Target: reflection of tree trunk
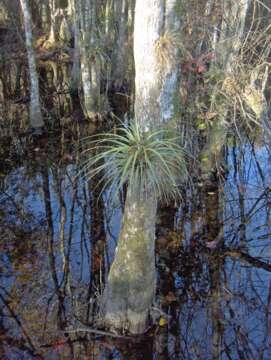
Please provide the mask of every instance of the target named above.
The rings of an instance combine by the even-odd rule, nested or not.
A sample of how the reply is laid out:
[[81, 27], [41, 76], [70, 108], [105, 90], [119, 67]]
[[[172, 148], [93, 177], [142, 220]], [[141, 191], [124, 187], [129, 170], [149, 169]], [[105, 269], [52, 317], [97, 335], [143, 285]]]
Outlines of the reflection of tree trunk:
[[[211, 296], [211, 305], [212, 337], [212, 360], [220, 360], [221, 358], [223, 328], [221, 316], [222, 316], [221, 303], [221, 295], [220, 274], [223, 260], [213, 254], [209, 256], [209, 264]], [[218, 243], [222, 240], [219, 235], [223, 232], [220, 215], [220, 202], [219, 182], [217, 180], [212, 182], [208, 181], [203, 188], [204, 203], [205, 211], [205, 228], [207, 240], [210, 240], [209, 244], [214, 244], [215, 249], [223, 244]]]
[[[1, 301], [7, 309], [11, 317], [19, 328], [23, 336], [26, 340], [29, 345], [27, 347], [28, 351], [32, 352], [30, 353], [35, 353], [36, 351], [35, 347], [32, 340], [29, 335], [22, 322], [17, 315], [14, 310], [10, 305], [9, 303], [1, 293], [0, 294], [0, 299]], [[40, 358], [39, 354], [38, 357]], [[1, 316], [1, 312], [0, 314]]]
[[65, 323], [65, 316], [64, 299], [63, 294], [60, 288], [60, 285], [58, 279], [56, 265], [54, 250], [54, 228], [53, 221], [51, 204], [51, 200], [48, 170], [46, 160], [44, 159], [41, 165], [41, 172], [43, 183], [43, 190], [44, 196], [45, 210], [47, 222], [47, 235], [48, 243], [47, 241], [50, 268], [55, 290], [56, 294], [58, 298], [58, 314], [59, 326], [62, 328]]
[[[90, 297], [95, 295], [95, 292], [101, 293], [105, 282], [105, 265], [106, 237], [104, 226], [104, 205], [102, 199], [99, 195], [99, 192], [94, 190], [92, 193], [91, 221], [91, 279], [89, 288], [88, 299], [90, 299]], [[96, 303], [93, 308], [90, 304], [88, 307], [88, 318], [90, 315], [90, 310], [92, 310], [95, 315], [96, 309]]]
[[77, 184], [75, 181], [72, 185], [72, 192], [71, 207], [69, 216], [70, 220], [68, 236], [67, 242], [66, 257], [65, 255], [66, 260], [65, 265], [66, 265], [64, 275], [64, 283], [63, 285], [65, 290], [67, 288], [70, 295], [72, 294], [71, 285], [71, 278], [70, 265], [71, 249], [73, 234], [74, 227], [74, 223], [75, 207], [77, 196]]
[[243, 158], [243, 154], [239, 150], [238, 159], [238, 167], [239, 181], [237, 184], [238, 197], [239, 205], [240, 217], [239, 236], [240, 240], [240, 244], [244, 249], [247, 245], [246, 240], [246, 224], [245, 203], [245, 183], [244, 168], [245, 164], [244, 163], [245, 159]]
[[222, 159], [222, 150], [226, 140], [227, 134], [227, 127], [225, 122], [228, 111], [224, 109], [218, 121], [213, 124], [208, 135], [207, 142], [204, 147], [201, 154], [201, 168], [203, 177], [209, 177], [212, 170], [219, 169]]
[[203, 193], [203, 199], [205, 210], [205, 230], [208, 240], [214, 240], [218, 237], [221, 227], [221, 222], [219, 216], [220, 205], [220, 201], [219, 196], [220, 198], [219, 185], [218, 180], [213, 181], [208, 181], [202, 189]]
[[65, 242], [65, 228], [67, 217], [67, 211], [65, 201], [62, 192], [62, 179], [59, 179], [59, 175], [58, 171], [52, 171], [54, 176], [54, 181], [56, 182], [55, 191], [56, 196], [58, 200], [60, 211], [60, 218], [59, 239], [59, 243], [60, 251], [62, 259], [62, 271], [64, 275], [68, 266], [67, 264], [65, 250], [66, 249]]
[[[172, 326], [174, 329], [174, 338], [176, 335], [176, 340], [179, 335], [179, 329], [177, 324], [178, 320], [178, 315], [175, 310], [176, 310], [174, 305], [170, 296], [175, 296], [175, 292], [174, 263], [173, 259], [177, 252], [177, 248], [174, 244], [172, 248], [170, 244], [171, 239], [171, 235], [173, 235], [175, 219], [176, 210], [174, 203], [160, 208], [157, 216], [159, 225], [157, 229], [157, 259], [158, 265], [161, 261], [165, 265], [159, 273], [159, 282], [157, 286], [157, 291], [159, 295], [161, 310], [166, 314], [175, 315], [170, 318], [170, 323], [158, 327], [154, 343], [156, 355], [158, 360], [165, 360], [170, 359], [168, 344], [169, 333]], [[161, 319], [166, 321], [169, 319], [163, 319], [163, 315]], [[167, 271], [164, 271], [166, 267]]]
[[61, 194], [59, 194], [60, 213], [60, 229], [59, 234], [60, 240], [59, 238], [60, 244], [60, 250], [62, 254], [63, 262], [63, 273], [67, 267], [66, 261], [65, 250], [65, 226], [67, 217], [67, 213], [66, 206], [65, 202]]
[[221, 260], [211, 257], [209, 265], [210, 266], [211, 288], [211, 309], [212, 331], [212, 360], [220, 360], [222, 353], [222, 343], [223, 329], [222, 320], [223, 322], [222, 316], [223, 312], [221, 308], [221, 300], [220, 277], [220, 264]]

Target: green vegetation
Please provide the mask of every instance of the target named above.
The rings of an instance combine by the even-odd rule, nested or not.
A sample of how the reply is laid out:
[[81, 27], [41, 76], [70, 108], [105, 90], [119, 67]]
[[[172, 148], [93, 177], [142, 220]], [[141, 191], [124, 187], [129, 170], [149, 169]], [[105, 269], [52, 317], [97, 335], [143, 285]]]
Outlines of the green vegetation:
[[[90, 137], [85, 139], [88, 145], [88, 149], [83, 152], [88, 155], [82, 167], [82, 171], [87, 178], [92, 179], [97, 175], [102, 175], [100, 182], [104, 182], [103, 189], [109, 187], [115, 194], [122, 190], [123, 186], [128, 184], [128, 191], [138, 195], [140, 199], [151, 195], [166, 202], [173, 198], [180, 197], [180, 192], [178, 186], [178, 180], [187, 178], [186, 161], [186, 155], [183, 148], [178, 143], [178, 136], [172, 130], [160, 129], [146, 133], [142, 131], [136, 122], [128, 127], [119, 128], [115, 133], [104, 133]], [[92, 155], [95, 150], [96, 154]]]

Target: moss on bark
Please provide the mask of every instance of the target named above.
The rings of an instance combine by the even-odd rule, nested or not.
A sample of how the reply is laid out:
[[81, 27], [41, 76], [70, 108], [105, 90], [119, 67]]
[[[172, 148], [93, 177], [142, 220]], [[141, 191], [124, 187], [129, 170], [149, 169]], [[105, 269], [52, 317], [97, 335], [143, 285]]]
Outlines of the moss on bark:
[[152, 303], [155, 290], [155, 254], [154, 250], [155, 240], [155, 221], [157, 204], [155, 200], [150, 198], [148, 202], [129, 197], [126, 202], [125, 210], [121, 232], [118, 245], [116, 250], [115, 259], [110, 270], [108, 281], [105, 289], [103, 302], [104, 306], [103, 310], [104, 312], [105, 325], [112, 330], [116, 329], [135, 334], [144, 332], [148, 317], [148, 313]]

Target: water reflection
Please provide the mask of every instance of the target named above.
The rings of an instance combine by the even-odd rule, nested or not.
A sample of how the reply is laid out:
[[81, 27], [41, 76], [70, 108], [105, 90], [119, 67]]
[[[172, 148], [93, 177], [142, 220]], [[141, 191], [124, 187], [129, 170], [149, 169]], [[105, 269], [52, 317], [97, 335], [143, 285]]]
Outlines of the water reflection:
[[[139, 341], [145, 341], [144, 349], [134, 340], [112, 340], [83, 333], [65, 333], [66, 326], [90, 325], [98, 309], [98, 301], [105, 279], [104, 270], [108, 268], [118, 230], [114, 224], [120, 217], [120, 208], [113, 214], [105, 199], [99, 198], [90, 186], [77, 177], [77, 165], [71, 154], [63, 156], [65, 148], [55, 151], [56, 140], [50, 142], [46, 139], [47, 146], [38, 148], [25, 139], [13, 150], [11, 158], [1, 160], [10, 164], [1, 175], [1, 292], [1, 356], [13, 359], [42, 357], [46, 359], [61, 358], [132, 358], [131, 350], [134, 358], [183, 359], [269, 359], [271, 355], [270, 322], [270, 306], [271, 298], [270, 275], [270, 155], [269, 150], [260, 145], [250, 144], [236, 148], [230, 147], [227, 156], [229, 171], [227, 178], [201, 186], [186, 194], [186, 202], [178, 209], [170, 207], [161, 210], [157, 238], [157, 263], [159, 275], [157, 302], [154, 307], [158, 326]], [[2, 153], [10, 154], [9, 144], [3, 144]], [[115, 234], [110, 240], [110, 233]]]
[[[8, 107], [9, 121], [1, 123], [0, 182], [0, 359], [21, 359], [215, 359], [258, 359], [267, 360], [271, 358], [270, 314], [271, 292], [270, 232], [271, 178], [270, 149], [263, 144], [248, 139], [241, 144], [231, 138], [224, 158], [228, 172], [212, 181], [199, 183], [185, 193], [181, 204], [161, 208], [157, 222], [157, 244], [156, 257], [158, 281], [157, 296], [152, 312], [157, 324], [143, 336], [136, 338], [108, 338], [102, 333], [87, 332], [99, 310], [99, 300], [114, 252], [120, 224], [122, 206], [111, 201], [107, 194], [100, 198], [92, 183], [88, 184], [79, 176], [76, 150], [80, 137], [89, 131], [83, 121], [79, 128], [80, 110], [66, 91], [69, 86], [68, 71], [48, 63], [46, 69], [40, 71], [44, 84], [43, 100], [48, 95], [46, 102], [49, 119], [56, 119], [61, 125], [58, 132], [35, 138], [19, 129], [24, 129], [26, 107], [23, 101], [27, 95], [23, 86], [25, 70], [22, 64], [0, 96], [9, 100], [1, 108]], [[16, 116], [20, 118], [20, 125], [14, 127]], [[68, 126], [65, 118], [78, 125]], [[74, 332], [75, 327], [87, 330]]]
[[[71, 126], [84, 121], [83, 111], [81, 105], [80, 94], [71, 94], [71, 73], [72, 65], [68, 59], [62, 59], [58, 61], [45, 60], [41, 57], [39, 64], [39, 75], [41, 102], [42, 110], [46, 125], [49, 130], [55, 130], [60, 127]], [[28, 129], [28, 110], [30, 99], [28, 80], [29, 82], [27, 64], [22, 60], [10, 58], [10, 54], [5, 54], [3, 51], [2, 57], [0, 54], [0, 131], [1, 135], [13, 135], [13, 131], [22, 133], [25, 133]]]

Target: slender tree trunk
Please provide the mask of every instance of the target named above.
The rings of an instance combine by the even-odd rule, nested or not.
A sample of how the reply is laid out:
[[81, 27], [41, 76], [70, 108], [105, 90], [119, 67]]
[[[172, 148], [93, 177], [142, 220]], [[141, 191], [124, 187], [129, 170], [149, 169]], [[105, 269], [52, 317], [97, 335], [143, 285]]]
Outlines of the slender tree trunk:
[[90, 55], [88, 50], [90, 46], [90, 21], [91, 17], [89, 5], [87, 0], [78, 3], [78, 7], [77, 9], [79, 14], [80, 24], [80, 49], [81, 69], [81, 73], [83, 89], [85, 113], [87, 117], [92, 118], [94, 115], [93, 108], [93, 104], [91, 78], [91, 73], [89, 63], [89, 55]]
[[222, 342], [224, 333], [223, 324], [223, 320], [224, 320], [222, 316], [223, 312], [221, 302], [222, 297], [220, 273], [222, 265], [221, 263], [221, 259], [212, 259], [212, 264], [210, 264], [211, 279], [211, 283], [210, 302], [211, 302], [210, 307], [212, 327], [212, 360], [218, 360], [222, 359], [223, 350], [222, 352], [223, 347]]
[[73, 24], [73, 28], [74, 48], [73, 57], [72, 74], [71, 85], [71, 89], [73, 93], [77, 93], [78, 89], [79, 89], [80, 77], [80, 54], [79, 43], [80, 39], [79, 22], [79, 15], [76, 6], [75, 0], [70, 0], [69, 3], [69, 12], [71, 12], [71, 16]]
[[99, 54], [96, 49], [98, 49], [96, 35], [97, 30], [96, 27], [96, 7], [94, 3], [91, 3], [87, 0], [85, 0], [78, 4], [80, 23], [80, 28], [81, 34], [80, 38], [81, 62], [81, 71], [84, 99], [85, 114], [88, 118], [93, 119], [100, 112], [100, 78], [101, 66], [99, 58]]
[[74, 14], [74, 1], [76, 0], [68, 0], [67, 14], [70, 19]]
[[119, 2], [116, 2], [116, 8], [117, 30], [117, 36], [116, 40], [114, 61], [115, 63], [113, 67], [113, 72], [114, 88], [117, 90], [121, 90], [125, 82], [127, 76], [126, 72], [128, 63], [127, 55], [128, 29], [127, 25], [128, 15], [128, 0], [119, 0]]
[[177, 40], [178, 42], [177, 35], [178, 31], [181, 25], [181, 20], [176, 13], [175, 7], [176, 5], [176, 0], [166, 0], [165, 5], [165, 12], [164, 35], [168, 37], [168, 44], [166, 53], [164, 54], [166, 58], [165, 64], [160, 64], [164, 66], [162, 66], [162, 87], [160, 96], [161, 114], [162, 123], [166, 123], [173, 119], [176, 114], [178, 101], [176, 101], [178, 98], [178, 89], [180, 73], [180, 69], [181, 67], [179, 63], [180, 56], [180, 52], [176, 46]]
[[[89, 185], [88, 190], [90, 194], [91, 200], [91, 226], [90, 230], [91, 238], [91, 257], [90, 276], [91, 278], [89, 286], [87, 299], [90, 300], [90, 298], [95, 297], [95, 293], [99, 292], [100, 293], [103, 289], [105, 277], [106, 245], [106, 236], [104, 220], [104, 203], [100, 196], [100, 191], [97, 189], [93, 191]], [[87, 319], [93, 316], [97, 313], [97, 307], [100, 305], [96, 302], [89, 302], [87, 313]], [[96, 182], [100, 181], [97, 177]]]
[[105, 24], [104, 31], [107, 36], [110, 36], [111, 25], [112, 23], [111, 19], [113, 8], [113, 0], [106, 0], [105, 11]]
[[48, 44], [51, 46], [56, 44], [57, 40], [58, 31], [57, 30], [57, 25], [56, 8], [56, 4], [55, 0], [49, 0], [50, 16], [51, 20], [50, 29], [50, 34], [48, 40]]
[[[226, 78], [223, 87], [225, 87], [227, 79], [232, 76], [233, 70], [241, 47], [245, 29], [245, 23], [251, 0], [239, 0], [241, 1], [226, 0], [224, 3], [224, 14], [221, 26], [219, 39], [217, 41], [217, 36], [213, 36], [213, 48], [217, 50], [216, 56], [215, 57], [225, 72]], [[221, 151], [225, 143], [228, 131], [227, 117], [229, 110], [227, 105], [223, 104], [218, 110], [219, 112], [218, 117], [211, 129], [208, 138], [208, 140], [201, 154], [203, 176], [209, 176], [210, 172], [220, 163], [221, 157]], [[215, 99], [211, 105], [210, 111], [215, 111], [214, 104], [217, 99], [216, 93], [219, 89], [215, 87], [213, 99]], [[214, 32], [217, 32], [216, 27]]]
[[46, 33], [49, 33], [50, 31], [50, 10], [49, 3], [45, 2], [47, 3], [42, 4], [41, 15], [42, 27], [42, 31]]
[[92, 51], [90, 60], [91, 68], [92, 93], [94, 104], [94, 110], [96, 114], [100, 113], [101, 109], [101, 78], [102, 61], [101, 61], [103, 50], [103, 46], [99, 40], [98, 17], [98, 13], [99, 9], [97, 4], [93, 1], [91, 11], [92, 15], [91, 34], [91, 51]]
[[58, 324], [61, 329], [64, 326], [66, 321], [64, 300], [64, 296], [60, 286], [59, 280], [57, 272], [57, 268], [56, 259], [54, 251], [54, 234], [53, 213], [52, 208], [50, 188], [48, 167], [46, 162], [46, 158], [43, 154], [41, 161], [41, 168], [42, 186], [43, 190], [45, 211], [47, 224], [47, 243], [49, 262], [50, 269], [55, 291], [58, 299]]
[[251, 109], [260, 125], [263, 129], [266, 135], [270, 138], [271, 133], [270, 114], [270, 107], [266, 98], [265, 93], [266, 88], [269, 75], [269, 65], [264, 64], [257, 67], [252, 71], [251, 75], [250, 82], [245, 88], [243, 95], [243, 99], [247, 106]]
[[39, 128], [45, 125], [44, 123], [41, 111], [40, 102], [39, 88], [39, 84], [35, 58], [33, 46], [32, 25], [31, 17], [29, 7], [28, 0], [20, 0], [21, 6], [23, 12], [24, 20], [25, 33], [26, 45], [28, 60], [29, 71], [31, 88], [30, 116], [30, 123], [33, 128]]
[[61, 44], [64, 48], [66, 47], [70, 47], [71, 43], [72, 35], [70, 25], [70, 20], [63, 10], [62, 11], [62, 16], [59, 29], [59, 37]]

